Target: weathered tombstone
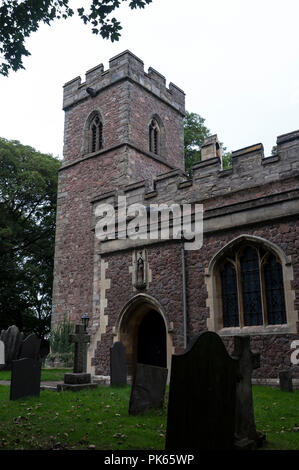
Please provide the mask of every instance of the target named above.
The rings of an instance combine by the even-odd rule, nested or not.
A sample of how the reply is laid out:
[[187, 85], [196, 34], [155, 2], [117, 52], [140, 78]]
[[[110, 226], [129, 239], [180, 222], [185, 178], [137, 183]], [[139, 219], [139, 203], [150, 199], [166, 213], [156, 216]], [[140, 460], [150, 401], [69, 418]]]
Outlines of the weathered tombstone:
[[229, 356], [220, 337], [215, 332], [203, 332], [196, 337], [190, 346], [184, 353], [172, 356], [172, 362], [167, 421], [166, 444], [166, 450], [226, 450], [233, 449], [234, 440], [237, 369], [237, 361]]
[[33, 332], [32, 334], [31, 334], [25, 338], [21, 345], [20, 354], [20, 359], [23, 358], [30, 358], [34, 360], [36, 360], [40, 359], [40, 349], [41, 339], [37, 337]]
[[12, 361], [18, 359], [23, 338], [23, 333], [20, 332], [17, 326], [13, 325], [6, 330], [1, 330], [0, 340], [4, 341], [5, 347], [5, 369], [11, 369]]
[[233, 358], [238, 360], [238, 379], [236, 387], [236, 399], [235, 422], [235, 441], [234, 446], [238, 449], [243, 449], [250, 450], [260, 446], [265, 438], [264, 434], [257, 432], [255, 423], [251, 379], [253, 369], [260, 368], [260, 354], [251, 352], [250, 347], [250, 337], [246, 335], [247, 336], [234, 336], [234, 351], [232, 355]]
[[41, 361], [36, 361], [31, 358], [23, 358], [18, 360], [12, 361], [11, 385], [10, 388], [10, 400], [16, 400], [28, 396], [39, 396], [40, 394], [41, 365]]
[[165, 368], [137, 363], [132, 385], [129, 407], [129, 414], [133, 415], [141, 413], [150, 409], [163, 407], [168, 370]]
[[40, 351], [40, 356], [42, 360], [45, 360], [46, 356], [49, 354], [50, 350], [50, 342], [47, 340], [43, 339], [41, 340]]
[[126, 357], [126, 351], [125, 347], [121, 341], [114, 343], [110, 350], [110, 386], [117, 386], [126, 385], [127, 383]]
[[292, 373], [290, 370], [286, 370], [279, 372], [279, 378], [280, 390], [282, 391], [293, 392]]
[[96, 388], [97, 384], [91, 382], [91, 374], [86, 372], [87, 366], [87, 350], [86, 346], [90, 341], [90, 336], [86, 333], [85, 333], [83, 325], [77, 324], [75, 327], [75, 333], [70, 335], [70, 341], [75, 343], [74, 364], [73, 373], [68, 373], [64, 374], [64, 383], [57, 385], [57, 391], [66, 390], [79, 391], [85, 389]]
[[0, 340], [0, 370], [5, 364], [5, 347], [4, 342]]

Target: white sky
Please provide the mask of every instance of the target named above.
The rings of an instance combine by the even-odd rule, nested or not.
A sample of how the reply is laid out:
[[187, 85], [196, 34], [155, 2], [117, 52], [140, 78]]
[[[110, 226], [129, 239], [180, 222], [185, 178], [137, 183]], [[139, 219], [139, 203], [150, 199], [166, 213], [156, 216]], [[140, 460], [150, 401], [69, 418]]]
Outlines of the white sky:
[[[143, 10], [130, 10], [127, 4], [115, 11], [115, 16], [120, 19], [123, 27], [121, 39], [114, 44], [91, 33], [91, 28], [75, 17], [65, 20], [57, 21], [50, 26], [43, 25], [26, 43], [32, 55], [24, 60], [25, 70], [10, 73], [8, 78], [0, 76], [0, 136], [9, 139], [15, 139], [40, 151], [62, 157], [63, 134], [62, 85], [80, 74], [85, 82], [85, 72], [102, 62], [107, 70], [109, 59], [127, 49], [143, 60], [147, 72], [149, 65], [166, 76], [167, 84], [171, 81], [186, 92], [186, 109], [197, 113], [206, 119], [205, 123], [212, 133], [216, 133], [228, 150], [235, 150], [260, 142], [264, 144], [266, 157], [269, 155], [278, 135], [299, 129], [299, 0], [167, 0], [155, 0]], [[88, 5], [88, 1], [72, 0], [74, 6]]]

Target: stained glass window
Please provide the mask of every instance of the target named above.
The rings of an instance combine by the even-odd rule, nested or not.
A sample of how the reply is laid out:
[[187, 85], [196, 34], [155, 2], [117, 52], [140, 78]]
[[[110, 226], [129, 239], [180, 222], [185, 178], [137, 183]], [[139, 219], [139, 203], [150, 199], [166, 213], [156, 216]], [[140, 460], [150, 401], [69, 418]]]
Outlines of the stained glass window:
[[244, 251], [240, 259], [243, 303], [244, 324], [245, 326], [256, 325], [262, 325], [263, 323], [260, 282], [259, 265], [259, 261], [257, 251], [251, 247], [247, 247]]
[[273, 254], [270, 254], [264, 266], [264, 275], [266, 294], [267, 314], [268, 320], [268, 324], [272, 325], [277, 324], [281, 324], [286, 323], [286, 318], [285, 301], [283, 283], [282, 269], [281, 265]]
[[237, 281], [236, 272], [234, 267], [232, 263], [226, 262], [221, 271], [222, 300], [223, 320], [223, 327], [239, 326], [238, 294], [237, 287]]
[[[265, 315], [265, 323], [271, 325], [276, 325], [286, 323], [286, 314], [284, 290], [282, 266], [274, 254], [263, 247], [255, 247], [249, 245], [242, 250], [230, 255], [234, 259], [234, 263], [228, 261], [220, 268], [223, 327], [228, 327], [239, 326], [239, 321], [241, 321], [241, 325], [249, 326], [264, 325], [263, 311]], [[263, 279], [262, 285], [260, 280]]]

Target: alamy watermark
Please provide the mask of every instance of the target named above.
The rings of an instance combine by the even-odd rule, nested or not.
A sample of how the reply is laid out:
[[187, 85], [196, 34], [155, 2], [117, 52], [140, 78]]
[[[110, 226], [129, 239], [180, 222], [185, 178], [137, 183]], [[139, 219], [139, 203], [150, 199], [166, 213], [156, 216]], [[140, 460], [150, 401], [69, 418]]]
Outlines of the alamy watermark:
[[292, 364], [295, 365], [299, 364], [299, 340], [294, 340], [291, 344], [291, 349], [296, 349], [292, 352], [290, 360]]
[[101, 241], [118, 239], [123, 240], [128, 238], [132, 240], [156, 240], [185, 239], [185, 250], [197, 250], [201, 248], [203, 243], [203, 204], [151, 204], [148, 206], [138, 203], [127, 205], [126, 196], [119, 196], [116, 209], [112, 204], [103, 203], [97, 206], [95, 211], [95, 215], [97, 219], [95, 230], [96, 237]]

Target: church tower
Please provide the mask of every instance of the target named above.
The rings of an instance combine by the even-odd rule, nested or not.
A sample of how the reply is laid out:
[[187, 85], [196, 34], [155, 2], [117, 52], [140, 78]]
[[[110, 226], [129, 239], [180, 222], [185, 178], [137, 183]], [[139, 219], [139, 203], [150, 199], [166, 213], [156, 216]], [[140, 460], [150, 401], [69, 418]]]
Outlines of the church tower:
[[64, 146], [64, 158], [59, 174], [56, 239], [53, 294], [52, 329], [65, 318], [77, 323], [83, 314], [92, 315], [92, 305], [97, 299], [93, 299], [94, 233], [92, 229], [92, 209], [91, 202], [96, 195], [117, 190], [121, 191], [124, 186], [135, 182], [146, 181], [150, 190], [153, 177], [176, 168], [184, 171], [184, 148], [183, 125], [185, 94], [171, 82], [167, 89], [165, 77], [151, 68], [145, 73], [143, 62], [128, 50], [110, 59], [108, 71], [101, 64], [88, 71], [83, 84], [79, 76], [64, 85], [63, 106], [65, 113]]

